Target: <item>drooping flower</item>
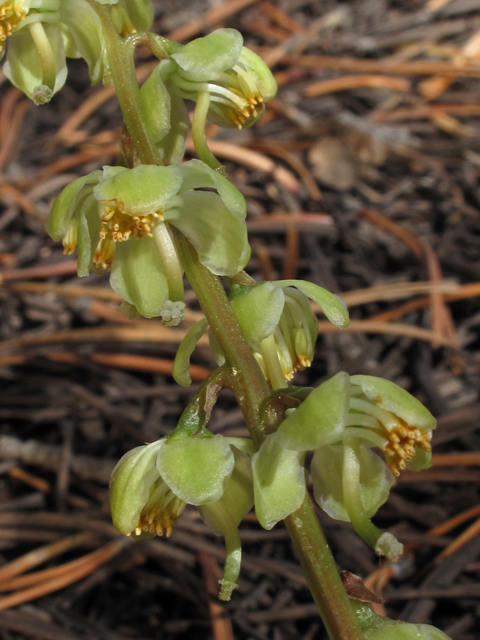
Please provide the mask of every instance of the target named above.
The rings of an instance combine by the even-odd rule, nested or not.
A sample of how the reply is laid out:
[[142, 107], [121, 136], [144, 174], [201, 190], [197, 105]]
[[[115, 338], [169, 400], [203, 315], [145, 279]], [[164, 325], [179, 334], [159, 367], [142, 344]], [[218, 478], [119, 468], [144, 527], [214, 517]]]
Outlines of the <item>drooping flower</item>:
[[[311, 366], [315, 344], [318, 333], [318, 321], [310, 306], [309, 299], [314, 300], [333, 324], [342, 328], [348, 326], [349, 318], [345, 305], [340, 298], [315, 284], [297, 280], [284, 280], [286, 281], [265, 282], [253, 285], [234, 285], [230, 299], [235, 314], [257, 361], [270, 384], [276, 389], [285, 388], [296, 372]], [[188, 386], [192, 383], [189, 374], [190, 358], [198, 341], [208, 327], [207, 320], [201, 320], [190, 329], [178, 349], [172, 374], [179, 385]], [[219, 365], [225, 361], [222, 350], [211, 334], [210, 344]]]
[[344, 303], [340, 298], [315, 284], [296, 280], [266, 282], [251, 286], [236, 285], [231, 296], [232, 306], [242, 329], [265, 375], [274, 388], [286, 387], [296, 372], [311, 366], [314, 354], [315, 343], [318, 335], [318, 321], [310, 306], [309, 298], [317, 302], [328, 319], [338, 327], [347, 328], [349, 321], [348, 312]]
[[151, 444], [138, 447], [127, 453], [119, 462], [113, 472], [110, 484], [110, 499], [113, 523], [122, 534], [139, 536], [143, 533], [162, 535], [165, 530], [168, 538], [171, 533], [172, 525], [180, 516], [187, 504], [199, 505], [213, 503], [221, 498], [233, 470], [234, 457], [226, 439], [221, 435], [191, 438], [170, 443], [164, 438]]
[[244, 198], [227, 180], [197, 159], [178, 166], [161, 167], [150, 165], [140, 165], [131, 170], [120, 167], [105, 167], [75, 181], [63, 190], [55, 202], [47, 222], [47, 230], [54, 240], [63, 239], [66, 253], [72, 253], [78, 245], [78, 276], [87, 276], [92, 266], [100, 271], [111, 267], [110, 286], [143, 315], [148, 317], [172, 315], [172, 301], [178, 308], [170, 324], [178, 324], [182, 317], [183, 303], [183, 273], [168, 226], [173, 225], [187, 237], [197, 250], [200, 262], [217, 275], [233, 275], [244, 267], [250, 255], [245, 222], [246, 210]]
[[110, 500], [113, 524], [122, 533], [137, 538], [152, 537], [156, 535], [170, 537], [173, 526], [183, 512], [187, 504], [197, 506], [202, 518], [215, 534], [225, 538], [227, 556], [220, 591], [220, 599], [229, 600], [240, 571], [241, 549], [238, 528], [240, 522], [253, 505], [253, 488], [250, 459], [251, 442], [243, 439], [225, 437], [204, 432], [200, 436], [170, 441], [164, 438], [151, 444], [138, 447], [125, 455], [114, 468], [110, 484]]
[[[255, 500], [258, 518], [264, 527], [269, 528], [298, 508], [304, 499], [305, 491], [303, 459], [306, 451], [314, 451], [311, 469], [316, 502], [334, 519], [350, 521], [361, 536], [380, 555], [385, 555], [392, 560], [397, 560], [403, 548], [391, 534], [382, 532], [371, 523], [370, 519], [387, 498], [394, 476], [407, 466], [417, 471], [430, 465], [431, 435], [436, 423], [434, 418], [422, 404], [402, 388], [389, 381], [370, 376], [350, 376], [341, 372], [312, 392], [283, 422], [276, 433], [269, 436], [253, 459], [253, 468], [255, 481]], [[384, 459], [377, 455], [371, 448], [382, 450]]]
[[2, 53], [3, 43], [9, 36], [7, 57], [4, 67], [5, 74], [15, 86], [19, 88], [37, 104], [45, 104], [64, 84], [67, 76], [66, 57], [84, 58], [88, 64], [92, 83], [98, 82], [103, 74], [103, 63], [105, 50], [100, 20], [96, 13], [86, 0], [69, 0], [65, 2], [58, 0], [8, 0], [0, 4], [0, 58]]
[[[184, 108], [179, 108], [178, 98], [193, 100], [196, 104], [192, 127], [192, 134], [196, 150], [200, 158], [217, 171], [222, 167], [210, 152], [205, 137], [205, 124], [207, 120], [223, 127], [247, 128], [251, 126], [264, 114], [265, 104], [276, 95], [277, 85], [269, 69], [259, 56], [243, 46], [243, 38], [239, 32], [233, 29], [219, 29], [206, 36], [192, 41], [170, 56], [169, 60], [162, 61], [142, 89], [144, 109], [159, 139], [160, 129], [166, 136], [169, 129], [176, 133], [170, 133], [170, 146], [173, 139], [180, 148], [185, 132], [186, 117]], [[172, 104], [171, 109], [165, 104], [165, 91], [171, 94]], [[155, 92], [161, 92], [163, 99], [161, 104], [155, 99]], [[161, 128], [157, 127], [159, 122], [163, 123]]]

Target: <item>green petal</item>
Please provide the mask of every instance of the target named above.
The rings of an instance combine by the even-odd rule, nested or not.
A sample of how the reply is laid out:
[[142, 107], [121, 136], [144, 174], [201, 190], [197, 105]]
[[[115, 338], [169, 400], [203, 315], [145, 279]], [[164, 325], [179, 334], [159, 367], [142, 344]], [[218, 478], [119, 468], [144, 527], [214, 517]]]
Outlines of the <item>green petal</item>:
[[185, 152], [186, 141], [190, 128], [190, 120], [188, 111], [181, 97], [175, 91], [170, 91], [171, 103], [171, 116], [169, 132], [156, 144], [162, 158], [166, 164], [179, 164], [183, 159]]
[[[252, 508], [254, 504], [253, 481], [251, 462], [249, 456], [239, 450], [235, 447], [232, 447], [232, 452], [234, 456], [234, 468], [225, 490], [219, 501], [227, 510], [232, 517], [236, 527], [238, 527], [243, 518]], [[200, 506], [199, 511], [203, 520], [216, 535], [223, 535], [223, 531], [219, 524], [208, 509]]]
[[139, 313], [146, 317], [155, 317], [161, 315], [162, 307], [168, 295], [168, 283], [163, 271], [161, 258], [153, 238], [143, 237], [139, 239], [134, 238], [122, 243], [116, 243], [116, 248], [111, 270], [110, 283], [113, 289], [125, 300], [137, 308]]
[[241, 53], [239, 62], [245, 67], [247, 74], [252, 76], [253, 81], [258, 88], [264, 103], [269, 101], [276, 95], [278, 87], [276, 81], [273, 76], [271, 71], [262, 58], [250, 49], [243, 47]]
[[204, 318], [194, 325], [187, 333], [180, 344], [175, 357], [172, 373], [173, 378], [180, 386], [187, 387], [192, 383], [189, 371], [190, 369], [190, 358], [196, 346], [199, 339], [201, 338], [208, 326], [208, 320]]
[[60, 7], [60, 21], [67, 26], [75, 42], [76, 48], [79, 54], [88, 64], [90, 77], [93, 84], [97, 82], [102, 78], [103, 72], [103, 66], [104, 44], [102, 36], [102, 27], [100, 19], [93, 8], [89, 4], [86, 0], [68, 0], [68, 2], [62, 1]]
[[144, 118], [151, 133], [152, 140], [157, 142], [163, 139], [170, 129], [171, 100], [170, 95], [166, 88], [161, 75], [161, 67], [159, 63], [149, 77], [140, 89], [140, 99]]
[[113, 524], [123, 535], [129, 535], [138, 524], [141, 512], [148, 500], [152, 485], [160, 476], [156, 463], [158, 451], [164, 444], [163, 439], [151, 444], [138, 447], [127, 453], [117, 464], [112, 474], [110, 485], [110, 501]]
[[37, 104], [43, 104], [51, 99], [52, 95], [59, 91], [65, 83], [67, 74], [66, 60], [62, 33], [57, 25], [44, 24], [44, 30], [52, 50], [55, 63], [55, 83], [53, 88], [44, 86], [44, 79], [42, 67], [38, 50], [27, 27], [9, 37], [7, 57], [3, 70], [8, 79], [18, 88]]
[[183, 205], [180, 209], [178, 219], [171, 222], [189, 239], [197, 251], [200, 262], [215, 275], [232, 276], [244, 268], [248, 261], [250, 253], [245, 222], [232, 215], [216, 193], [200, 191], [196, 192], [187, 191], [182, 193]]
[[97, 184], [102, 173], [99, 169], [87, 175], [77, 179], [67, 186], [62, 191], [55, 201], [48, 217], [45, 227], [47, 232], [55, 242], [63, 239], [67, 232], [72, 217], [79, 199], [82, 195], [80, 192], [84, 187]]
[[265, 441], [252, 459], [252, 468], [254, 480], [255, 509], [259, 522], [265, 529], [270, 530], [275, 524], [295, 511], [301, 506], [306, 493], [305, 470], [303, 463], [304, 454], [299, 452], [286, 450], [280, 444], [276, 434], [271, 434]]
[[351, 376], [351, 383], [360, 386], [364, 394], [370, 399], [383, 408], [398, 416], [409, 425], [417, 427], [421, 429], [434, 429], [436, 426], [436, 420], [423, 404], [404, 389], [392, 382], [375, 376], [359, 375]]
[[105, 180], [96, 186], [94, 190], [95, 197], [100, 201], [123, 206], [124, 212], [130, 215], [146, 215], [158, 211], [164, 211], [172, 197], [176, 195], [182, 182], [182, 177], [178, 168], [174, 166], [162, 167], [151, 165], [140, 165], [132, 169], [124, 171]]
[[350, 386], [348, 373], [341, 372], [312, 391], [296, 410], [291, 413], [281, 425], [277, 433], [282, 444], [285, 448], [298, 451], [314, 450], [321, 446], [335, 442], [341, 437], [349, 408], [349, 392]]
[[243, 38], [239, 32], [233, 29], [219, 29], [202, 38], [198, 38], [185, 45], [179, 52], [172, 55], [172, 57], [182, 69], [194, 75], [197, 81], [207, 80], [211, 78], [213, 74], [230, 69], [237, 63], [242, 50]]
[[331, 323], [341, 328], [346, 328], [349, 324], [349, 316], [344, 302], [337, 296], [331, 293], [325, 289], [319, 286], [309, 282], [298, 280], [285, 280], [276, 282], [277, 285], [282, 287], [289, 286], [295, 287], [315, 302], [321, 307], [322, 311]]
[[215, 188], [218, 192], [224, 204], [234, 216], [241, 220], [245, 220], [246, 216], [246, 203], [244, 197], [237, 188], [227, 179], [214, 170], [209, 167], [200, 160], [194, 159], [184, 163], [180, 167], [182, 174], [183, 180], [181, 192], [194, 189], [203, 188]]
[[432, 452], [426, 452], [419, 448], [416, 448], [414, 456], [410, 461], [406, 462], [406, 465], [409, 470], [417, 472], [426, 469], [430, 468], [432, 465]]
[[197, 505], [212, 503], [220, 499], [224, 491], [234, 467], [234, 456], [225, 438], [219, 434], [213, 437], [196, 437], [170, 443], [161, 449], [157, 461], [158, 468], [163, 479], [173, 492], [182, 500], [190, 504]]
[[[331, 445], [318, 448], [315, 452], [312, 460], [311, 471], [314, 487], [314, 494], [317, 504], [331, 517], [338, 520], [346, 521], [350, 520], [344, 504], [343, 489], [342, 483], [344, 458], [342, 445]], [[383, 460], [368, 448], [362, 445], [359, 449], [360, 471], [360, 495], [364, 511], [369, 519], [375, 514], [380, 506], [387, 500], [393, 480], [393, 475], [386, 466]]]
[[281, 288], [276, 287], [273, 283], [266, 282], [255, 286], [249, 287], [243, 295], [236, 296], [231, 302], [233, 309], [247, 340], [252, 348], [258, 351], [260, 350], [260, 344], [263, 339], [273, 334], [279, 323], [285, 302], [284, 294]]
[[98, 203], [91, 193], [83, 204], [79, 217], [77, 273], [79, 277], [84, 277], [88, 276], [93, 259], [99, 240], [99, 236], [101, 225], [101, 221], [98, 212]]

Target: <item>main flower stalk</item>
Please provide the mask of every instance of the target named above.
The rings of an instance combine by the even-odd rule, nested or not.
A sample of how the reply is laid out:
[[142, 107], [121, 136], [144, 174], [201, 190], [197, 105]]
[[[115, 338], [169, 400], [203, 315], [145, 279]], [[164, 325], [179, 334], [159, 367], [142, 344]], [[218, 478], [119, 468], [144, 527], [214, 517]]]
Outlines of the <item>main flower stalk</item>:
[[[264, 376], [244, 336], [219, 278], [201, 265], [194, 249], [181, 233], [174, 231], [175, 244], [187, 277], [199, 301], [215, 337], [220, 345], [231, 368], [233, 382], [232, 386], [242, 411], [253, 442], [258, 449], [266, 437], [262, 427], [261, 412], [262, 404], [269, 395], [269, 389]], [[313, 596], [332, 640], [363, 640], [364, 636], [354, 613], [310, 501], [307, 497], [301, 507], [284, 520], [286, 524]], [[133, 57], [133, 46], [118, 35], [109, 12], [109, 8], [89, 0], [102, 21], [112, 77], [125, 122], [140, 161], [145, 164], [163, 164], [143, 122]]]

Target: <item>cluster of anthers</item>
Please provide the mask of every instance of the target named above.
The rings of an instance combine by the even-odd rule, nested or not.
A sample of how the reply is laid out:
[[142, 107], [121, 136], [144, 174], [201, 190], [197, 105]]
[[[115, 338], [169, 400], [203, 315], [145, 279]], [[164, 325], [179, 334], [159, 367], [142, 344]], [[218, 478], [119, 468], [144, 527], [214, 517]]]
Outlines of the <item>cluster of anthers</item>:
[[23, 3], [19, 0], [11, 0], [13, 1], [3, 3], [0, 7], [0, 53], [3, 49], [3, 43], [7, 37], [11, 35], [19, 23], [25, 19], [28, 13], [23, 6]]
[[402, 424], [388, 433], [388, 442], [383, 448], [386, 458], [386, 464], [395, 475], [399, 476], [401, 471], [406, 468], [406, 463], [414, 457], [416, 446], [426, 452], [430, 452], [432, 449], [430, 442], [431, 438], [431, 432], [412, 427], [406, 424]]
[[143, 510], [137, 526], [134, 531], [135, 536], [139, 536], [143, 533], [154, 534], [161, 537], [165, 534], [168, 539], [172, 533], [172, 527], [180, 517], [185, 509], [186, 503], [176, 496], [171, 491], [167, 491], [166, 495], [152, 497]]
[[97, 268], [106, 269], [110, 267], [112, 263], [115, 251], [115, 243], [128, 241], [131, 237], [140, 238], [143, 236], [152, 237], [154, 228], [156, 224], [164, 219], [162, 212], [156, 212], [146, 215], [130, 215], [123, 213], [119, 207], [105, 205], [101, 211], [100, 215], [101, 219], [101, 226], [99, 234], [100, 240], [97, 246], [93, 261]]
[[242, 97], [241, 100], [245, 102], [245, 106], [241, 107], [235, 102], [235, 108], [230, 108], [229, 117], [239, 130], [240, 130], [252, 120], [258, 119], [263, 109], [263, 100], [261, 96], [253, 96], [246, 98]]
[[360, 387], [353, 386], [351, 390], [350, 405], [350, 410], [347, 423], [348, 427], [362, 427], [363, 436], [370, 440], [385, 453], [385, 461], [390, 470], [397, 476], [406, 468], [406, 463], [413, 459], [417, 447], [426, 452], [431, 452], [431, 430], [409, 425], [400, 417], [381, 407], [381, 397], [374, 401], [363, 396]]

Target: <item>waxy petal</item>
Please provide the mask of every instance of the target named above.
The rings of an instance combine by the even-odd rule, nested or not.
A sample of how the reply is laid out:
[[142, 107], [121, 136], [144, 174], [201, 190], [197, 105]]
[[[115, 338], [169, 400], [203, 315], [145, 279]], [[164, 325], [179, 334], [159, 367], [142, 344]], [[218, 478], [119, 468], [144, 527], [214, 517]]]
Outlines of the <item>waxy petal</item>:
[[129, 215], [146, 215], [158, 211], [163, 213], [169, 202], [179, 191], [182, 181], [181, 174], [177, 166], [162, 167], [153, 165], [140, 165], [132, 169], [113, 176], [95, 187], [94, 193], [97, 200], [116, 206], [123, 212]]
[[373, 376], [361, 375], [355, 375], [350, 378], [352, 385], [359, 385], [366, 396], [384, 409], [399, 417], [409, 425], [420, 429], [431, 430], [435, 428], [436, 424], [436, 420], [424, 405], [418, 400], [405, 390], [391, 381]]
[[349, 395], [350, 383], [348, 374], [340, 372], [332, 378], [313, 390], [297, 409], [292, 412], [282, 423], [277, 432], [280, 444], [287, 449], [303, 452], [316, 449], [321, 446], [333, 443], [341, 437], [349, 408]]
[[157, 462], [158, 468], [163, 479], [173, 492], [182, 500], [190, 504], [197, 505], [212, 503], [220, 499], [232, 473], [234, 465], [234, 456], [226, 439], [220, 435], [212, 437], [197, 437], [169, 443], [160, 451]]
[[113, 260], [110, 279], [111, 286], [123, 299], [133, 305], [142, 316], [149, 317], [155, 317], [161, 315], [162, 307], [168, 296], [168, 283], [163, 271], [163, 264], [157, 247], [153, 238], [145, 237], [116, 244], [115, 255]]
[[275, 285], [283, 287], [288, 286], [297, 288], [308, 297], [317, 303], [321, 307], [322, 311], [331, 323], [341, 328], [346, 328], [349, 324], [349, 315], [345, 303], [336, 295], [319, 286], [309, 282], [298, 280], [285, 280], [281, 281], [277, 281]]
[[243, 43], [243, 38], [239, 32], [233, 29], [219, 29], [202, 38], [198, 38], [185, 45], [179, 52], [172, 55], [172, 57], [182, 69], [194, 75], [197, 81], [208, 80], [213, 74], [225, 71], [235, 66], [241, 54]]
[[252, 348], [259, 351], [262, 340], [273, 334], [280, 321], [285, 302], [285, 297], [282, 289], [269, 282], [265, 282], [248, 288], [244, 294], [236, 296], [231, 302], [233, 309], [247, 340]]
[[276, 434], [271, 434], [265, 441], [252, 459], [252, 468], [254, 480], [255, 510], [260, 523], [265, 529], [270, 530], [276, 523], [289, 515], [300, 507], [304, 499], [306, 490], [305, 469], [303, 464], [304, 454], [300, 452], [284, 449], [279, 442]]
[[54, 241], [59, 241], [63, 239], [67, 232], [72, 217], [73, 217], [80, 193], [84, 187], [96, 184], [98, 183], [102, 174], [101, 170], [97, 170], [93, 172], [77, 179], [64, 188], [55, 201], [48, 217], [45, 227], [48, 233]]
[[[314, 494], [317, 504], [331, 517], [338, 520], [349, 521], [349, 516], [345, 507], [343, 493], [343, 476], [344, 454], [343, 445], [331, 445], [318, 448], [315, 452], [312, 460], [311, 471], [314, 487]], [[364, 511], [368, 518], [372, 517], [381, 505], [387, 500], [394, 477], [381, 458], [367, 447], [361, 446], [359, 455], [360, 469], [360, 494]]]

